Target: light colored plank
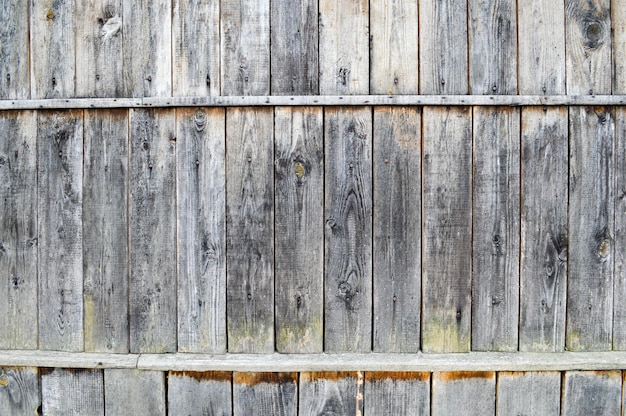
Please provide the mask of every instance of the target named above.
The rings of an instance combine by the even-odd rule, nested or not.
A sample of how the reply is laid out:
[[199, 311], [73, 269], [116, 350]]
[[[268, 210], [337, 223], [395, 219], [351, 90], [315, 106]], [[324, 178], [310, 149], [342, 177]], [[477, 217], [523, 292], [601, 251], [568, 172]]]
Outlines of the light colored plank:
[[216, 96], [220, 95], [220, 17], [220, 0], [173, 0], [172, 36], [173, 96]]
[[25, 350], [3, 350], [0, 356], [0, 366], [42, 367], [61, 368], [135, 368], [137, 365], [138, 356], [129, 354], [97, 353], [77, 353], [61, 351]]
[[30, 99], [30, 56], [23, 52], [29, 50], [29, 25], [25, 24], [29, 19], [29, 0], [18, 0], [11, 2], [1, 2], [0, 7], [0, 19], [3, 23], [0, 27], [0, 55], [3, 59], [0, 63], [0, 99]]
[[522, 178], [520, 285], [520, 316], [519, 347], [520, 351], [562, 351], [564, 347], [567, 268], [567, 233], [568, 141], [567, 109], [562, 107], [545, 109], [536, 107], [522, 109], [522, 164], [521, 168]]
[[369, 87], [369, 2], [365, 0], [355, 0], [344, 2], [338, 2], [334, 0], [319, 0], [319, 88], [321, 94], [368, 94]]
[[423, 177], [423, 223], [422, 294], [422, 351], [427, 352], [469, 352], [471, 332], [472, 190], [472, 111], [470, 107], [426, 108], [423, 112], [423, 143], [424, 148]]
[[616, 125], [615, 144], [615, 187], [614, 191], [615, 203], [614, 266], [614, 291], [613, 295], [614, 303], [613, 308], [614, 312], [613, 321], [613, 350], [626, 350], [626, 303], [620, 300], [626, 299], [626, 108], [620, 107], [615, 109], [615, 121]]
[[491, 371], [483, 372], [436, 372], [432, 374], [431, 411], [432, 416], [458, 415], [473, 416], [495, 415], [496, 391], [496, 373]]
[[294, 416], [298, 414], [298, 373], [247, 373], [235, 372], [233, 376], [233, 416], [275, 415]]
[[610, 5], [612, 26], [613, 36], [612, 51], [614, 66], [613, 72], [612, 89], [613, 94], [626, 94], [626, 3], [621, 0], [612, 0]]
[[370, 25], [371, 31], [370, 42], [371, 46], [370, 59], [370, 94], [417, 94], [419, 75], [415, 69], [418, 62], [418, 0], [396, 0], [388, 2], [378, 1], [370, 2]]
[[103, 370], [73, 369], [57, 369], [42, 370], [41, 381], [42, 410], [44, 415], [55, 416], [104, 416], [105, 412], [104, 405], [104, 393]]
[[364, 413], [368, 415], [430, 415], [430, 373], [414, 372], [367, 372], [365, 376], [364, 397]]
[[613, 110], [603, 107], [570, 107], [569, 112], [569, 228], [566, 349], [571, 350], [612, 350], [614, 246], [614, 140], [615, 126]]
[[304, 353], [323, 352], [324, 219], [323, 215], [324, 187], [323, 111], [321, 107], [276, 107], [275, 112], [275, 245], [275, 268], [276, 348], [278, 352], [293, 353]]
[[622, 389], [622, 375], [620, 371], [573, 371], [565, 373], [562, 397], [562, 416], [593, 415], [603, 416], [616, 415], [621, 413]]
[[28, 414], [36, 414], [41, 403], [41, 397], [38, 373], [38, 369], [29, 367], [22, 368], [18, 367], [9, 367], [5, 368], [0, 368], [0, 414], [7, 416], [20, 416]]
[[473, 195], [473, 236], [472, 341], [472, 350], [516, 351], [518, 347], [520, 218], [520, 110], [506, 107], [473, 107], [473, 132], [474, 138], [473, 161], [474, 184]]
[[561, 372], [535, 372], [498, 372], [497, 389], [497, 415], [531, 415], [560, 416], [561, 386]]
[[363, 372], [356, 372], [304, 372], [300, 374], [299, 395], [299, 416], [328, 415], [360, 415], [363, 411], [363, 387], [364, 381]]
[[218, 416], [232, 416], [232, 372], [195, 372], [183, 371], [181, 372], [169, 372], [168, 381], [168, 416], [203, 416], [207, 415]]
[[226, 298], [225, 187], [225, 110], [220, 108], [179, 108], [177, 112], [177, 154], [176, 173], [178, 248], [178, 350], [182, 352], [203, 352], [222, 353], [226, 351]]
[[372, 112], [370, 107], [356, 108], [337, 107], [325, 109], [325, 210], [326, 231], [325, 240], [325, 350], [335, 352], [363, 352], [371, 350], [372, 332], [372, 147]]
[[125, 369], [104, 369], [105, 407], [107, 416], [122, 416], [127, 415], [142, 416], [166, 416], [166, 396], [165, 373], [156, 371], [145, 371]]
[[419, 109], [412, 107], [374, 107], [374, 147], [373, 151], [374, 181], [374, 240], [373, 244], [374, 290], [374, 325], [373, 350], [377, 352], [418, 352], [420, 344], [421, 264], [421, 116]]
[[273, 110], [269, 108], [229, 108], [227, 112], [226, 139], [228, 143], [226, 157], [227, 186], [226, 201], [227, 223], [227, 315], [228, 351], [233, 352], [265, 353], [274, 351], [274, 225], [273, 124]]
[[130, 352], [171, 353], [176, 350], [176, 217], [176, 169], [175, 114], [173, 110], [162, 109], [130, 110], [130, 206], [129, 211], [130, 277], [129, 290]]

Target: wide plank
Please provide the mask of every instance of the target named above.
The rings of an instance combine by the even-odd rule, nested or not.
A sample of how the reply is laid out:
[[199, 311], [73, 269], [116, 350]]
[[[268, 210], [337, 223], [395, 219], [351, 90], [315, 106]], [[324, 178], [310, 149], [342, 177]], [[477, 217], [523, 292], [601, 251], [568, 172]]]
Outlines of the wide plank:
[[436, 372], [432, 374], [431, 411], [432, 416], [460, 415], [469, 416], [478, 416], [495, 415], [496, 391], [496, 373], [492, 371], [476, 372]]
[[159, 371], [145, 371], [130, 369], [104, 369], [105, 406], [106, 416], [122, 416], [126, 415], [141, 416], [165, 416], [167, 408], [166, 403], [166, 373]]
[[499, 372], [497, 376], [497, 415], [529, 415], [560, 416], [561, 400], [561, 373], [554, 371], [549, 372], [539, 371], [531, 372]]
[[233, 372], [233, 416], [261, 416], [270, 415], [293, 416], [298, 415], [298, 373], [251, 373]]
[[425, 416], [430, 415], [430, 383], [431, 377], [430, 373], [416, 372], [365, 372], [364, 399], [364, 415], [384, 415]]
[[167, 405], [168, 411], [168, 416], [232, 416], [232, 372], [204, 372], [182, 371], [170, 371], [168, 377], [168, 386], [167, 391], [168, 401]]
[[42, 413], [47, 416], [104, 416], [105, 412], [104, 399], [104, 383], [103, 370], [89, 369], [41, 369], [41, 376]]
[[569, 371], [564, 374], [563, 380], [562, 405], [562, 415], [567, 416], [585, 416], [589, 415], [606, 416], [619, 415], [621, 411], [622, 397], [622, 376], [621, 371]]
[[613, 350], [626, 350], [626, 302], [620, 301], [626, 298], [626, 107], [615, 107], [615, 114], [615, 167], [614, 171], [615, 179], [614, 197], [615, 201], [614, 265], [614, 290], [613, 297], [614, 301], [613, 308], [614, 313], [613, 320]]
[[363, 372], [306, 372], [300, 373], [299, 384], [299, 416], [334, 415], [358, 415], [363, 414], [363, 391], [364, 379]]
[[0, 368], [0, 413], [4, 416], [20, 416], [37, 413], [41, 403], [41, 397], [38, 368], [30, 367], [8, 367], [4, 368]]
[[24, 23], [29, 21], [29, 0], [16, 0], [16, 1], [0, 3], [0, 19], [3, 23], [0, 27], [0, 55], [2, 59], [0, 63], [0, 99], [30, 99], [30, 57], [24, 51], [29, 50], [29, 25]]

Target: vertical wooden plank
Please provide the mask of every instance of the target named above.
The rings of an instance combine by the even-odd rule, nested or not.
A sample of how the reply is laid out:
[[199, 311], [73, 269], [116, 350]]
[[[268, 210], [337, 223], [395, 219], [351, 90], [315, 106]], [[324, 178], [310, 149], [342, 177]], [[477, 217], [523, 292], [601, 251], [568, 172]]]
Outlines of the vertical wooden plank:
[[423, 252], [422, 351], [427, 352], [460, 352], [469, 351], [471, 334], [472, 189], [472, 113], [470, 107], [425, 107], [423, 111], [423, 133], [424, 151], [423, 174]]
[[51, 416], [86, 416], [99, 415], [104, 416], [104, 393], [103, 370], [81, 369], [42, 369], [41, 382], [42, 408], [43, 414]]
[[567, 109], [562, 107], [551, 108], [527, 107], [522, 110], [522, 180], [520, 286], [520, 316], [519, 349], [523, 351], [562, 351], [564, 347], [567, 276], [567, 230], [568, 180]]
[[76, 75], [75, 60], [75, 26], [75, 0], [55, 1], [41, 1], [31, 0], [30, 15], [31, 99], [54, 98], [71, 98], [75, 96], [75, 79]]
[[363, 373], [359, 372], [313, 372], [313, 373], [300, 373], [299, 394], [299, 416], [331, 415], [359, 415], [363, 413], [363, 386], [364, 382]]
[[0, 222], [0, 274], [1, 278], [0, 293], [0, 349], [38, 349], [37, 308], [37, 244], [38, 240], [37, 219], [37, 122], [36, 113], [31, 111], [15, 112], [0, 112], [0, 132], [4, 139], [0, 141], [0, 211], [2, 215]]
[[39, 237], [38, 245], [39, 319], [39, 348], [45, 350], [84, 351], [83, 318], [83, 263], [82, 214], [83, 144], [83, 112], [79, 110], [74, 111], [38, 112], [38, 205]]
[[122, 0], [122, 24], [123, 76], [124, 96], [129, 97], [160, 96], [171, 96], [171, 86], [172, 68], [171, 25], [172, 21], [171, 16], [172, 11], [171, 0]]
[[175, 168], [176, 159], [175, 115], [173, 110], [163, 109], [132, 109], [130, 113], [130, 238], [130, 351], [134, 353], [159, 353], [176, 351], [176, 215]]
[[518, 347], [520, 218], [520, 113], [518, 109], [499, 107], [473, 107], [474, 141], [473, 240], [472, 337], [472, 351], [516, 351]]
[[211, 372], [169, 371], [167, 392], [168, 398], [168, 416], [202, 416], [206, 415], [219, 416], [232, 416], [232, 372]]
[[418, 83], [419, 75], [415, 69], [418, 62], [418, 0], [394, 0], [390, 2], [375, 1], [370, 3], [371, 52], [370, 57], [370, 94], [419, 94]]
[[128, 328], [128, 196], [128, 112], [125, 108], [113, 110], [86, 110], [84, 120], [84, 136], [83, 223], [84, 323], [86, 351], [125, 353], [129, 352]]
[[397, 373], [387, 372], [367, 372], [365, 376], [364, 397], [364, 414], [369, 415], [430, 415], [430, 373], [410, 372]]
[[421, 94], [467, 94], [469, 89], [468, 80], [468, 53], [467, 6], [466, 2], [451, 0], [420, 0], [419, 5], [419, 17], [420, 21], [419, 34], [419, 66]]
[[106, 416], [118, 415], [153, 416], [166, 416], [166, 396], [165, 373], [156, 371], [146, 371], [122, 369], [104, 369], [105, 403]]
[[36, 414], [41, 403], [41, 399], [38, 369], [30, 367], [22, 367], [20, 368], [0, 368], [0, 414], [7, 416], [20, 416], [28, 414]]
[[173, 5], [172, 36], [173, 96], [220, 96], [220, 22], [220, 0], [172, 0]]
[[367, 352], [371, 351], [372, 329], [372, 138], [372, 110], [368, 107], [347, 108], [343, 107], [330, 107], [325, 109], [325, 159], [326, 170], [325, 183], [325, 216], [326, 224], [325, 247], [325, 350], [335, 352]]
[[420, 345], [421, 263], [421, 115], [419, 109], [412, 107], [375, 107], [374, 112], [374, 214], [374, 262], [374, 329], [373, 350], [379, 352], [418, 352]]
[[519, 67], [518, 74], [519, 94], [543, 95], [560, 94], [566, 94], [565, 78], [566, 74], [565, 61], [565, 13], [563, 1], [543, 2], [532, 0], [517, 0], [518, 24], [518, 63]]
[[298, 414], [298, 373], [248, 373], [234, 372], [233, 377], [233, 416], [274, 415], [294, 416]]
[[524, 414], [533, 415], [560, 416], [561, 386], [561, 372], [544, 372], [538, 371], [536, 372], [498, 372], [497, 389], [497, 415], [519, 415]]
[[268, 353], [274, 351], [274, 254], [273, 135], [273, 108], [254, 108], [227, 108], [226, 140], [228, 144], [226, 156], [227, 188], [226, 201], [227, 223], [227, 316], [228, 348], [230, 352]]
[[469, 26], [470, 94], [503, 94], [516, 95], [517, 88], [517, 0], [480, 0], [468, 2], [469, 16], [468, 22]]
[[620, 414], [621, 410], [622, 382], [622, 376], [620, 371], [567, 371], [564, 376], [564, 381], [562, 401], [562, 416], [590, 415], [607, 416]]
[[369, 0], [355, 0], [343, 2], [338, 2], [334, 0], [319, 0], [319, 78], [320, 95], [369, 94]]
[[620, 0], [612, 0], [610, 6], [613, 35], [612, 52], [614, 65], [613, 68], [612, 94], [626, 94], [626, 3]]
[[466, 416], [476, 416], [495, 415], [496, 391], [496, 377], [495, 372], [435, 372], [432, 376], [432, 399], [431, 412], [432, 416], [462, 414]]
[[570, 242], [568, 252], [567, 321], [566, 346], [568, 350], [611, 350], [612, 346], [614, 245], [614, 136], [615, 130], [613, 110], [602, 107], [569, 107], [570, 152], [569, 181], [569, 227]]
[[318, 41], [319, 30], [318, 21], [318, 0], [271, 0], [271, 95], [314, 95], [319, 93], [319, 82], [318, 78], [319, 70]]
[[276, 351], [288, 353], [311, 353], [323, 351], [324, 220], [323, 216], [324, 188], [323, 110], [319, 107], [275, 107], [275, 236], [276, 338]]
[[0, 64], [0, 99], [30, 99], [30, 55], [23, 52], [29, 50], [29, 27], [28, 23], [29, 17], [29, 0], [18, 0], [11, 2], [1, 2], [0, 7], [0, 19], [3, 23], [0, 27], [0, 54], [3, 58]]
[[221, 0], [220, 4], [221, 46], [222, 95], [268, 95], [270, 91], [270, 0]]
[[177, 113], [177, 154], [176, 173], [178, 248], [178, 351], [189, 352], [222, 353], [226, 351], [226, 275], [225, 216], [225, 110], [220, 108], [178, 108]]
[[626, 350], [626, 303], [620, 300], [626, 299], [626, 107], [615, 107], [615, 114], [616, 125], [615, 144], [615, 188], [614, 192], [615, 202], [615, 211], [614, 264], [614, 291], [613, 296], [614, 302], [613, 331], [613, 350]]

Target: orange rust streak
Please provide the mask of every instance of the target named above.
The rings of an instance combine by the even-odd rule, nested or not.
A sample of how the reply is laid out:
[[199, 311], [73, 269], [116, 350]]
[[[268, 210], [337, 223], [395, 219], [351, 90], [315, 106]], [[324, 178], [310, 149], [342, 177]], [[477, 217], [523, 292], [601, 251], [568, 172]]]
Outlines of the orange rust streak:
[[232, 373], [224, 371], [209, 371], [205, 372], [193, 371], [170, 371], [170, 377], [184, 377], [191, 378], [197, 381], [211, 381], [226, 382], [230, 383], [232, 380]]
[[495, 378], [495, 372], [489, 371], [460, 371], [458, 372], [440, 372], [434, 373], [434, 377], [442, 381], [449, 381], [462, 380], [474, 378], [481, 379], [490, 379]]
[[307, 372], [305, 373], [301, 373], [301, 381], [312, 382], [318, 380], [326, 380], [336, 382], [341, 379], [351, 378], [358, 379], [358, 372]]
[[264, 372], [257, 373], [239, 372], [233, 372], [233, 383], [242, 384], [252, 386], [263, 383], [276, 384], [280, 384], [297, 383], [297, 373], [286, 373]]
[[424, 382], [430, 380], [430, 373], [426, 372], [366, 372], [365, 377], [366, 381], [398, 380], [405, 381], [420, 381]]

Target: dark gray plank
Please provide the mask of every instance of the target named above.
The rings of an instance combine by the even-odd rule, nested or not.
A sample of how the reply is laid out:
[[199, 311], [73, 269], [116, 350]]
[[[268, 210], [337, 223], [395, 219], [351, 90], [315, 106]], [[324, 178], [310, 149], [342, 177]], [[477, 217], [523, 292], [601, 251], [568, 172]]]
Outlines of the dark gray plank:
[[363, 390], [364, 378], [362, 372], [312, 372], [308, 373], [300, 373], [299, 386], [299, 416], [334, 415], [356, 415], [363, 414]]
[[613, 350], [626, 350], [626, 302], [619, 301], [626, 298], [626, 107], [616, 107], [615, 112], [616, 127], [615, 142], [615, 187], [614, 191], [615, 205], [614, 270], [614, 297], [614, 301], [613, 334]]
[[617, 415], [621, 413], [622, 391], [622, 375], [620, 371], [568, 371], [564, 376], [562, 398], [562, 416], [583, 416], [592, 415], [602, 416]]
[[469, 416], [476, 416], [495, 415], [496, 391], [496, 372], [436, 372], [432, 374], [431, 411], [432, 416], [460, 415]]
[[47, 416], [90, 416], [95, 415], [104, 416], [105, 412], [104, 403], [104, 392], [103, 370], [87, 369], [43, 369], [41, 376], [41, 385], [42, 407], [43, 414]]
[[248, 373], [234, 372], [233, 377], [233, 416], [252, 416], [257, 415], [262, 416], [269, 415], [294, 416], [298, 414], [298, 373]]
[[561, 388], [561, 372], [499, 372], [497, 383], [497, 415], [533, 415], [560, 416]]
[[232, 372], [212, 372], [170, 371], [168, 378], [168, 416], [232, 416]]
[[107, 416], [123, 416], [127, 415], [140, 416], [166, 416], [166, 394], [165, 373], [158, 371], [146, 371], [123, 369], [104, 369], [105, 407]]
[[0, 99], [30, 99], [30, 66], [29, 55], [23, 52], [29, 50], [29, 27], [27, 23], [29, 19], [29, 0], [18, 0], [11, 2], [0, 2], [0, 19], [3, 23], [0, 27], [0, 55], [3, 59], [0, 63]]
[[41, 403], [41, 398], [38, 369], [30, 367], [9, 367], [7, 368], [0, 368], [0, 413], [4, 416], [20, 416], [30, 414], [36, 414]]
[[364, 414], [369, 415], [430, 415], [430, 373], [414, 372], [367, 372], [365, 376], [364, 397]]

